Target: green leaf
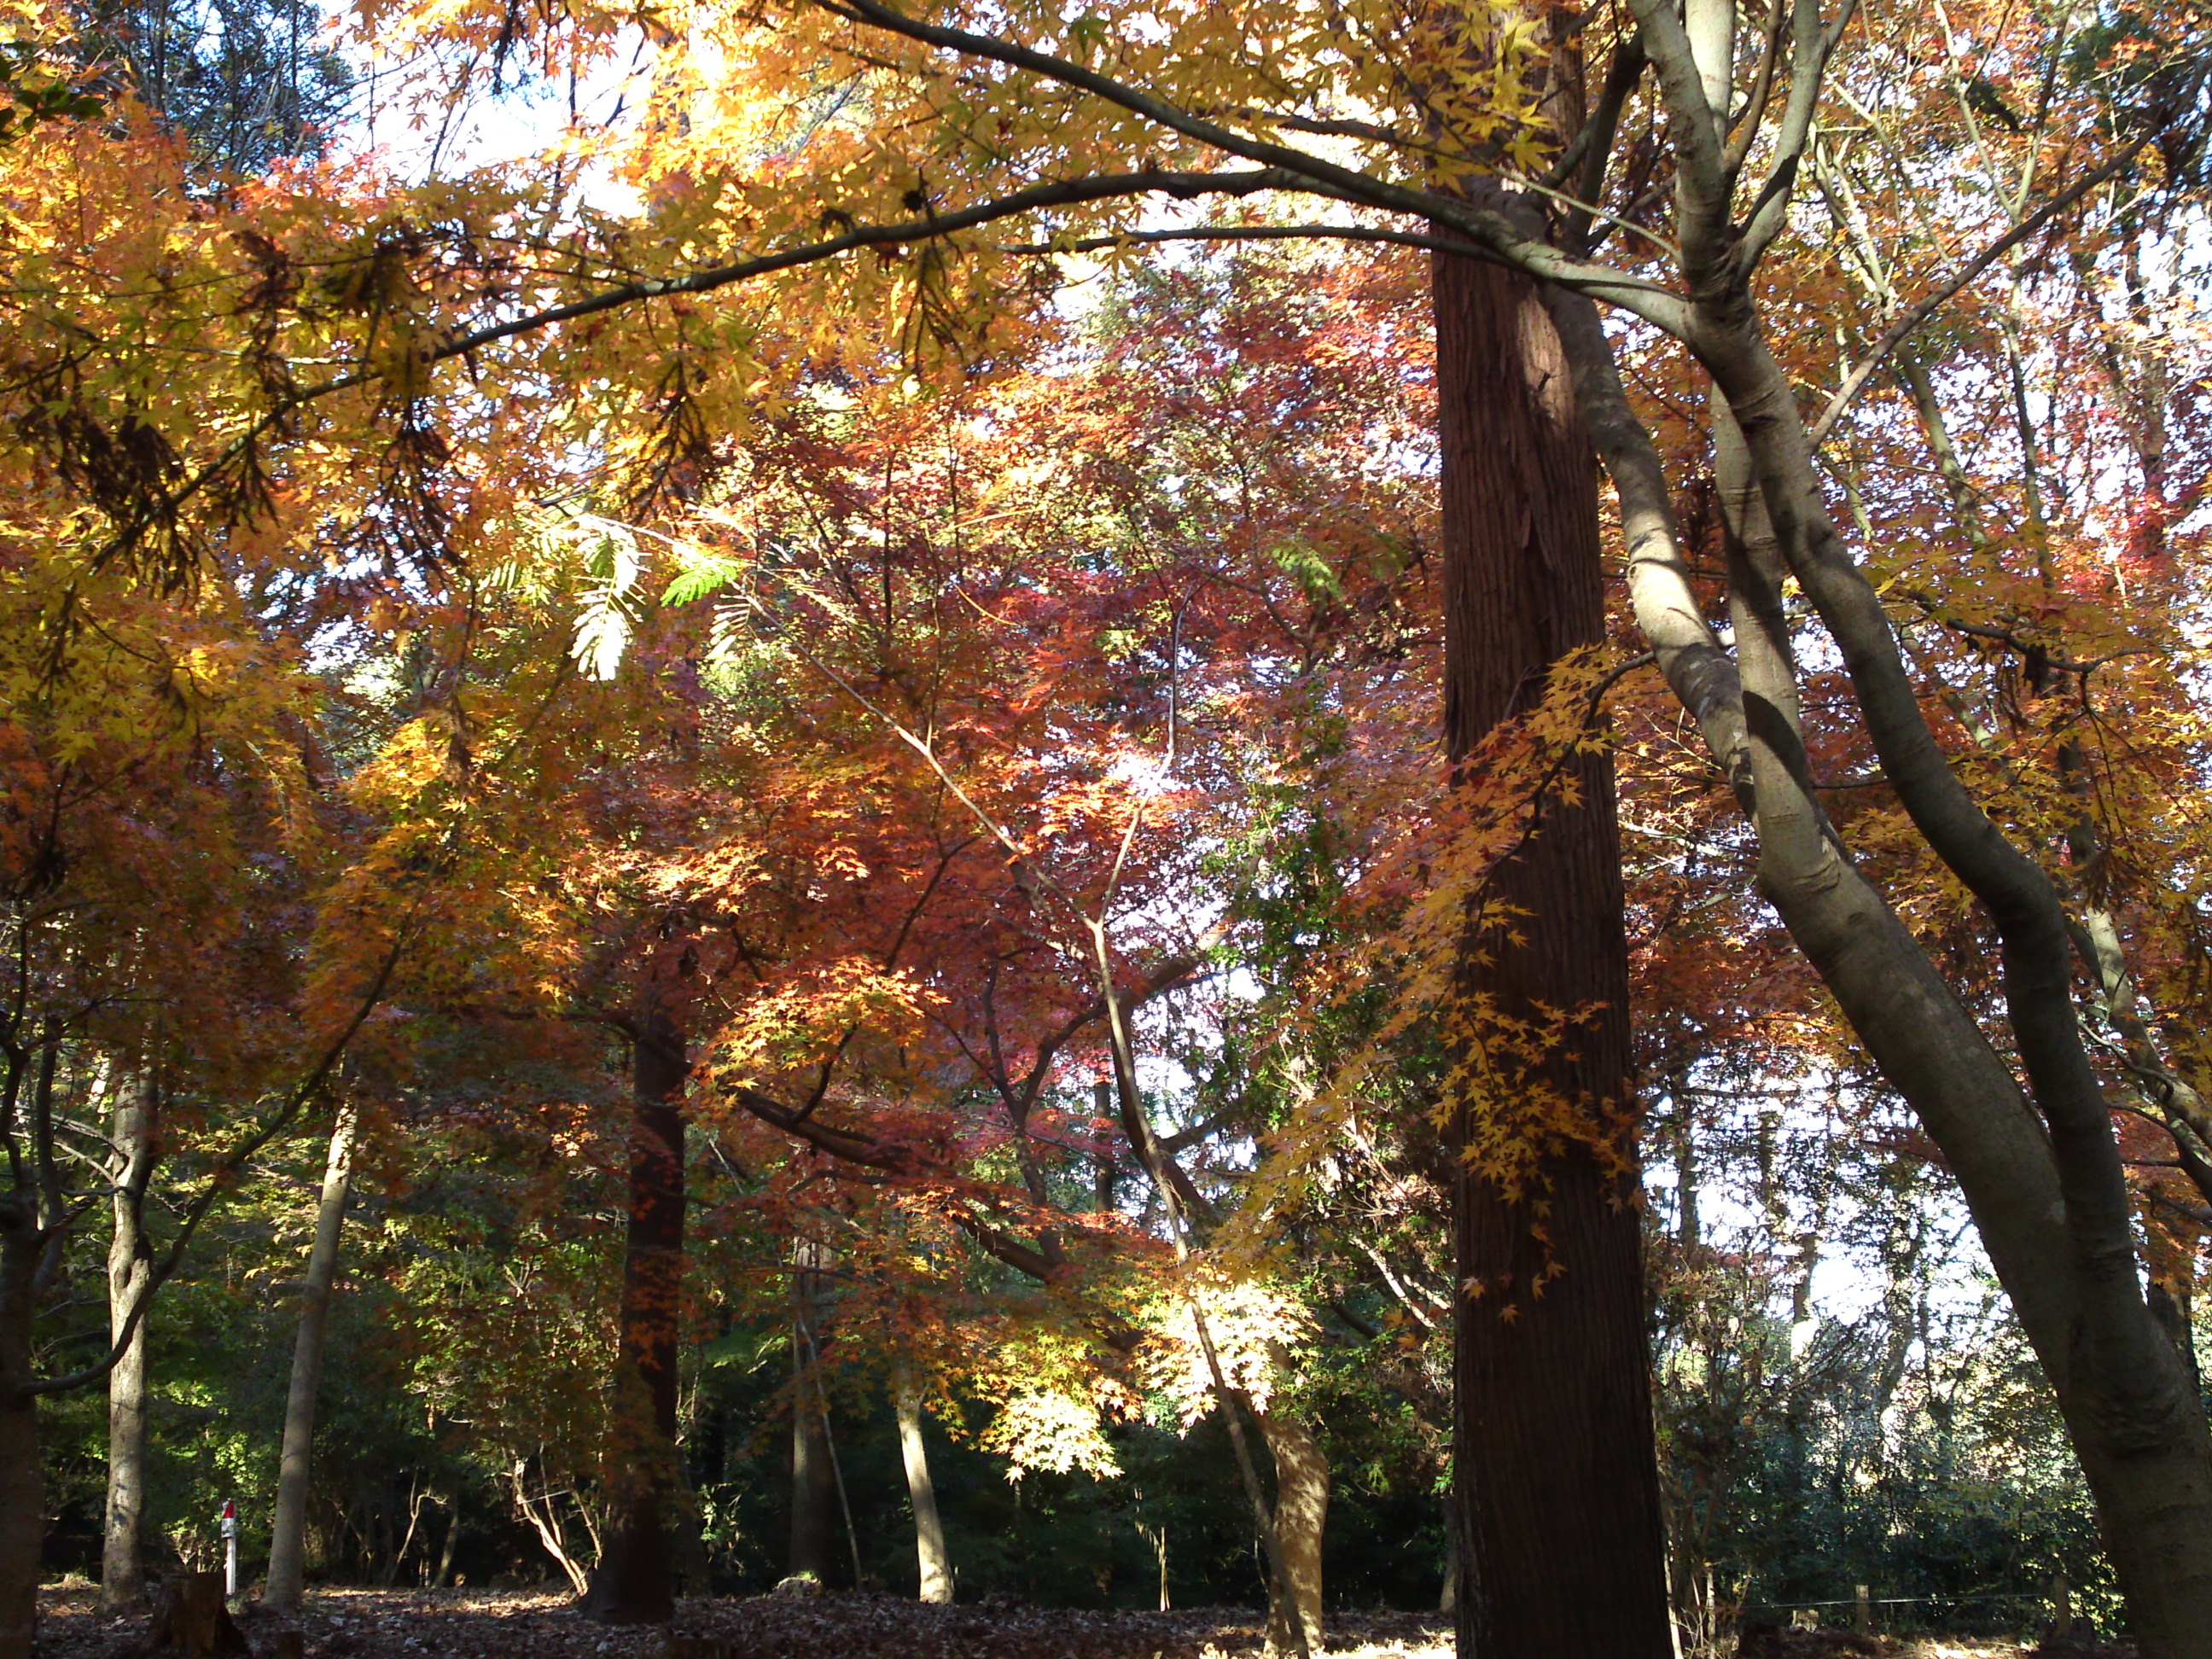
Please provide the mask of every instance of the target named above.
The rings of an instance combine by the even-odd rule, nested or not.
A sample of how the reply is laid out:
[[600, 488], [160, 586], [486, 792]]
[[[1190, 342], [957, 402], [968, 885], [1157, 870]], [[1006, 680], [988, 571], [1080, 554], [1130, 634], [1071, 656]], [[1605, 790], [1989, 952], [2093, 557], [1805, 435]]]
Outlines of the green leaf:
[[1267, 556], [1280, 569], [1298, 581], [1310, 599], [1340, 599], [1343, 592], [1332, 567], [1318, 551], [1306, 543], [1293, 541], [1269, 550]]
[[678, 573], [661, 595], [661, 604], [671, 606], [687, 605], [734, 584], [744, 574], [746, 567], [737, 561], [706, 555]]

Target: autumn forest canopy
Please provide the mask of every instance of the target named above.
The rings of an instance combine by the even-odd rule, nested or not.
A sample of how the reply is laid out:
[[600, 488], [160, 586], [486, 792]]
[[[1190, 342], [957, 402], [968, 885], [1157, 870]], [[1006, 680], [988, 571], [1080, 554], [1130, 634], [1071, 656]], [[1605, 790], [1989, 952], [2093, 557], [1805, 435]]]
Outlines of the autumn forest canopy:
[[783, 1653], [740, 1607], [983, 1603], [969, 1652], [1048, 1610], [1245, 1606], [1271, 1655], [1348, 1650], [1352, 1609], [1425, 1610], [1428, 1652], [1525, 1659], [1810, 1653], [1815, 1621], [1878, 1653], [1918, 1638], [2212, 1659], [2212, 1439], [2200, 1366], [2212, 1174], [2212, 14], [2191, 0], [4, 0], [0, 95], [0, 1657], [161, 1650], [363, 1651], [309, 1613], [347, 1585], [572, 1596], [562, 1630], [633, 1626], [680, 1656]]

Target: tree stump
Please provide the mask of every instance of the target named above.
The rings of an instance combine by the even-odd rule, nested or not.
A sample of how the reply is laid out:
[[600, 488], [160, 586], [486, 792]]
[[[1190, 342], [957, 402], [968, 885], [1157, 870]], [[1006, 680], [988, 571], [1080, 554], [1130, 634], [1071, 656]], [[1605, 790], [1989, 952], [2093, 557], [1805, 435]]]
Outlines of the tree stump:
[[251, 1656], [252, 1650], [225, 1605], [225, 1577], [221, 1571], [184, 1575], [166, 1582], [159, 1594], [145, 1650], [149, 1654]]

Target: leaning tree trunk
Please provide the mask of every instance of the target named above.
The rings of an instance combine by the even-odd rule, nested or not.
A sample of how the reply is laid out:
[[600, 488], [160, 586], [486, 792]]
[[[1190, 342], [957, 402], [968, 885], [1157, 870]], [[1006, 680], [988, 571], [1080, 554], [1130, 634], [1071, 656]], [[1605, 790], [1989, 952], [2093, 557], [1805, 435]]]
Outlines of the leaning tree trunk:
[[130, 1336], [108, 1377], [108, 1450], [100, 1605], [105, 1612], [121, 1612], [140, 1603], [145, 1596], [143, 1534], [146, 1498], [147, 1394], [146, 1358], [148, 1327], [143, 1315], [131, 1322], [151, 1279], [152, 1260], [143, 1225], [142, 1202], [155, 1154], [158, 1083], [149, 1072], [135, 1091], [125, 1090], [113, 1112], [112, 1127], [119, 1166], [114, 1169], [113, 1224], [107, 1263], [112, 1342]]
[[[1983, 812], [1936, 741], [1878, 594], [1829, 520], [1821, 476], [1790, 385], [1765, 341], [1743, 269], [1744, 239], [1717, 176], [1716, 145], [1686, 157], [1678, 205], [1686, 289], [1695, 296], [1686, 337], [1717, 384], [1717, 460], [1740, 454], [1747, 518], [1731, 529], [1730, 581], [1736, 659], [1717, 640], [1692, 589], [1656, 448], [1626, 400], [1609, 342], [1588, 301], [1548, 297], [1571, 349], [1581, 405], [1620, 492], [1634, 608], [1662, 669], [1759, 829], [1759, 885], [1883, 1073], [1939, 1146], [2054, 1392], [2099, 1511], [2101, 1531], [2144, 1659], [2212, 1659], [2212, 1434], [2181, 1359], [2151, 1316], [2136, 1269], [2128, 1192], [2109, 1113], [2080, 1033], [2068, 916], [2049, 877]], [[1826, 820], [1805, 762], [1794, 662], [1779, 589], [1792, 574], [1837, 645], [1886, 779], [1929, 847], [1976, 896], [1999, 938], [2009, 1054], [2002, 1053]], [[1674, 61], [1662, 85], [1685, 131], [1710, 115], [1693, 112], [1665, 0], [1631, 0], [1650, 43]]]
[[823, 1247], [803, 1237], [795, 1244], [793, 1282], [793, 1353], [792, 1480], [788, 1571], [791, 1575], [809, 1574], [825, 1585], [832, 1582], [835, 1571], [836, 1483], [817, 1368], [823, 1346]]
[[[1540, 1160], [1532, 1190], [1516, 1195], [1479, 1167], [1462, 1166], [1455, 1192], [1459, 1282], [1469, 1288], [1455, 1310], [1455, 1462], [1461, 1579], [1455, 1609], [1460, 1653], [1490, 1659], [1668, 1659], [1673, 1651], [1652, 1420], [1636, 1165], [1625, 1127], [1618, 1143], [1570, 1139]], [[1528, 280], [1470, 259], [1439, 254], [1434, 258], [1446, 618], [1446, 738], [1455, 755], [1534, 702], [1561, 655], [1605, 638], [1596, 471], [1552, 324]], [[1461, 988], [1506, 1018], [1551, 1025], [1565, 1010], [1586, 1015], [1559, 1043], [1521, 1060], [1514, 1085], [1626, 1123], [1632, 1095], [1620, 856], [1609, 759], [1585, 755], [1568, 761], [1520, 850], [1492, 872], [1482, 898], [1512, 910], [1511, 926], [1469, 930], [1460, 965]], [[1460, 1103], [1460, 1146], [1481, 1144], [1484, 1107]]]
[[331, 1139], [314, 1236], [307, 1265], [287, 1399], [264, 1606], [286, 1617], [298, 1613], [303, 1591], [306, 1507], [311, 1474], [314, 1424], [327, 1315], [337, 1269], [358, 1116], [351, 1103], [342, 1103]]
[[[1278, 1401], [1268, 1413], [1255, 1414], [1277, 1472], [1273, 1515], [1288, 1594], [1304, 1630], [1306, 1652], [1317, 1656], [1324, 1651], [1322, 1565], [1326, 1518], [1330, 1491], [1330, 1473], [1326, 1457], [1310, 1430]], [[1267, 1651], [1285, 1655], [1297, 1651], [1297, 1643], [1288, 1624], [1291, 1611], [1281, 1589], [1271, 1595]]]
[[924, 1603], [951, 1603], [955, 1593], [945, 1534], [935, 1497], [924, 1437], [920, 1389], [908, 1379], [902, 1378], [895, 1389], [895, 1401], [902, 1459], [915, 1521], [918, 1567], [918, 1599]]
[[601, 1552], [583, 1607], [589, 1615], [606, 1623], [661, 1623], [674, 1611], [674, 1581], [667, 1513], [677, 1494], [678, 1352], [684, 1259], [684, 1169], [682, 1094], [690, 1067], [683, 1041], [665, 1009], [654, 1000], [635, 1031], [629, 1231], [617, 1374], [605, 1469], [607, 1513]]
[[[1730, 554], [1738, 633], [1760, 840], [1760, 884], [1869, 1051], [1942, 1148], [2057, 1399], [2099, 1512], [2104, 1539], [2144, 1659], [2212, 1659], [2212, 1445], [2201, 1400], [2147, 1305], [2135, 1254], [2132, 1206], [2108, 1106], [2080, 1031], [2072, 983], [2076, 967], [2067, 914], [2046, 872], [1985, 815], [1936, 744], [1878, 594], [1836, 532], [1790, 384], [1757, 331], [1747, 295], [1717, 283], [1698, 307], [1692, 341], [1723, 396], [1715, 408], [1717, 461], [1741, 450], [1749, 533]], [[1885, 776], [1930, 848], [1981, 902], [1997, 936], [2007, 1023], [2027, 1090], [1881, 896], [1839, 850], [1807, 786], [1779, 587], [1786, 569], [1835, 639]]]

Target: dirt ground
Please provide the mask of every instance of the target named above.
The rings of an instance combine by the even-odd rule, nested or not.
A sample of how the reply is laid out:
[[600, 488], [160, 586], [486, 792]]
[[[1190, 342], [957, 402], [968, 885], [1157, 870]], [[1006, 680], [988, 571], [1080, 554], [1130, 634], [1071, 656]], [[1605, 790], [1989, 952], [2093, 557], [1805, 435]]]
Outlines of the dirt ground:
[[[1164, 1613], [1038, 1608], [1017, 1603], [933, 1607], [887, 1595], [838, 1595], [806, 1601], [769, 1598], [684, 1601], [669, 1629], [606, 1628], [579, 1617], [565, 1595], [538, 1591], [333, 1589], [310, 1593], [301, 1623], [307, 1659], [431, 1659], [431, 1656], [466, 1656], [470, 1659], [662, 1659], [670, 1654], [708, 1653], [715, 1659], [1247, 1659], [1262, 1650], [1261, 1619], [1250, 1610], [1211, 1608]], [[125, 1659], [143, 1644], [144, 1620], [101, 1620], [89, 1589], [44, 1592], [40, 1659]], [[1327, 1653], [1346, 1659], [1450, 1659], [1449, 1625], [1435, 1614], [1380, 1613], [1330, 1617]], [[1875, 1641], [1830, 1633], [1784, 1632], [1747, 1645], [1747, 1653], [1778, 1659], [1843, 1659], [1845, 1655], [1880, 1655], [1885, 1659], [2023, 1659], [2034, 1651], [2012, 1644]], [[272, 1653], [279, 1623], [250, 1602], [240, 1623], [258, 1656]], [[703, 1642], [672, 1644], [669, 1632]]]

